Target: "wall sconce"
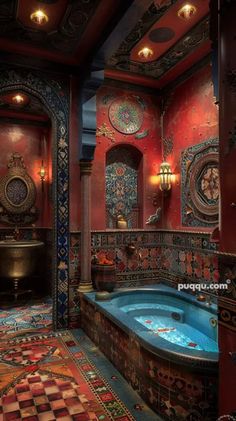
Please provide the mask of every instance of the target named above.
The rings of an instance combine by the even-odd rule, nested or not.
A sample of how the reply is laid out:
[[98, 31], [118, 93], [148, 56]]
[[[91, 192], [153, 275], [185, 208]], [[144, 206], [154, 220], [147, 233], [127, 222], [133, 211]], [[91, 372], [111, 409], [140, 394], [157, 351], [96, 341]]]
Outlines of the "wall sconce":
[[170, 164], [166, 162], [162, 162], [160, 166], [160, 171], [158, 175], [160, 176], [160, 185], [159, 183], [160, 190], [165, 192], [170, 190], [171, 188], [172, 177], [172, 173], [171, 169]]
[[42, 187], [45, 180], [46, 174], [46, 170], [44, 166], [43, 159], [41, 165], [38, 175], [39, 174], [42, 184]]

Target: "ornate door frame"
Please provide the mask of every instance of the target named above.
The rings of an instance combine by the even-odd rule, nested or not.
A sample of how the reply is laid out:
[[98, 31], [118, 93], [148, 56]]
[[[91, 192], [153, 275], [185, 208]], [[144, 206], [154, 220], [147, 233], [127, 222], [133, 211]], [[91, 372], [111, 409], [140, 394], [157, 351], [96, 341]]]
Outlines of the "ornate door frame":
[[68, 297], [69, 285], [69, 92], [67, 86], [61, 86], [57, 80], [50, 79], [47, 75], [42, 77], [39, 73], [28, 69], [12, 68], [1, 66], [0, 91], [0, 95], [6, 92], [20, 90], [37, 97], [44, 105], [51, 119], [53, 132], [52, 141], [53, 181], [52, 193], [53, 207], [53, 273], [52, 277], [53, 291], [53, 322], [54, 328], [64, 328], [68, 327], [68, 309], [69, 301]]

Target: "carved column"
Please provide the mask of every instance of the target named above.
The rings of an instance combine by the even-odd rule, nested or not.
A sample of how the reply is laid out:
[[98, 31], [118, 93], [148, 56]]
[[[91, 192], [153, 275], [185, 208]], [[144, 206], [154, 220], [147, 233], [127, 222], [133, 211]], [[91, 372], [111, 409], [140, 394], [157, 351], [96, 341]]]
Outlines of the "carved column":
[[79, 287], [79, 292], [89, 292], [93, 290], [91, 279], [91, 182], [92, 162], [83, 160], [80, 163], [81, 192], [81, 279]]

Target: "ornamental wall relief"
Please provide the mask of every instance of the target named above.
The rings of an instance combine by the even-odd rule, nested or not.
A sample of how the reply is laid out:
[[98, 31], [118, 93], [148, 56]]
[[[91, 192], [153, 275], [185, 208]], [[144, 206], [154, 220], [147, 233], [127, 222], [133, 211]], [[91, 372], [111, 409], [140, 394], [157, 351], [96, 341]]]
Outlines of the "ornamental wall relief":
[[211, 227], [218, 223], [219, 203], [219, 167], [218, 144], [218, 139], [210, 139], [205, 142], [188, 148], [182, 152], [181, 167], [182, 180], [181, 185], [182, 190], [181, 194], [182, 200], [182, 224], [186, 226], [200, 226]]

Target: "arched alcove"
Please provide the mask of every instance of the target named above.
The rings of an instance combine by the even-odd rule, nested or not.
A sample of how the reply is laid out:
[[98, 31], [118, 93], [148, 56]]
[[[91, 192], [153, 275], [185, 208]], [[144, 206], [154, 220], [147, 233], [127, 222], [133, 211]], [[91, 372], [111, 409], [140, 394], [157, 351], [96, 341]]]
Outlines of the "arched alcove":
[[106, 155], [106, 172], [105, 176], [106, 190], [106, 228], [117, 228], [117, 218], [121, 215], [125, 220], [129, 229], [141, 227], [142, 201], [142, 167], [142, 154], [138, 149], [131, 145], [125, 144], [120, 144], [110, 149]]
[[69, 186], [68, 184], [69, 178], [69, 97], [67, 87], [60, 85], [57, 80], [39, 77], [37, 72], [19, 69], [10, 69], [5, 66], [1, 66], [0, 94], [7, 92], [19, 90], [29, 95], [33, 95], [42, 103], [52, 122], [52, 180], [53, 224], [52, 249], [53, 271], [52, 281], [53, 285], [53, 322], [55, 328], [65, 328], [68, 324], [68, 290], [69, 278], [68, 274], [69, 270]]

